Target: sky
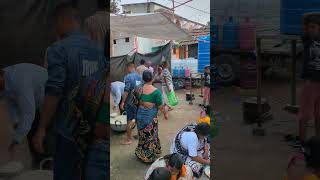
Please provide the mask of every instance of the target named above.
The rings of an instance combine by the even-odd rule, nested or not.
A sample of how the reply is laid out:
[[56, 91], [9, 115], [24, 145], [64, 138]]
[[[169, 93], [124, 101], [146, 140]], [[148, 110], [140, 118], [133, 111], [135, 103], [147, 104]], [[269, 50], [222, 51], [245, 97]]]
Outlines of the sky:
[[[208, 21], [210, 21], [210, 0], [194, 0], [190, 2], [189, 2], [185, 5], [180, 6], [175, 9], [175, 13], [187, 19], [198, 22], [203, 24], [207, 24]], [[172, 0], [148, 0], [154, 2], [161, 4], [170, 8], [172, 8]], [[147, 0], [121, 0], [120, 4], [139, 3], [143, 2], [147, 2]], [[188, 0], [175, 0], [175, 6], [180, 3], [186, 2]], [[196, 10], [187, 6], [190, 6], [200, 10]]]

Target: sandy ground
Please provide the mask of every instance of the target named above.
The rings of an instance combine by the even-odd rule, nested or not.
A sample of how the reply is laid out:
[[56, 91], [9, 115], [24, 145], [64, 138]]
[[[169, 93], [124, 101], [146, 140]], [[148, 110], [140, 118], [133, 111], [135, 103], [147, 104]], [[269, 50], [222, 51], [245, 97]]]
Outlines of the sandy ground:
[[[111, 137], [111, 174], [111, 180], [140, 180], [144, 179], [145, 174], [148, 168], [148, 166], [139, 161], [135, 156], [134, 151], [137, 145], [137, 139], [131, 146], [124, 146], [119, 144], [123, 139], [123, 134], [113, 134]], [[185, 100], [185, 90], [181, 90], [176, 93], [179, 99], [179, 104], [174, 110], [170, 112], [168, 121], [164, 120], [162, 115], [160, 118], [159, 123], [159, 134], [163, 152], [163, 156], [164, 155], [168, 154], [171, 142], [176, 133], [187, 124], [191, 122], [195, 122], [199, 116], [200, 110], [198, 105], [201, 101], [200, 96], [196, 97], [196, 100], [193, 105], [189, 105]], [[204, 176], [200, 179], [210, 179]], [[196, 93], [199, 94], [200, 90]]]

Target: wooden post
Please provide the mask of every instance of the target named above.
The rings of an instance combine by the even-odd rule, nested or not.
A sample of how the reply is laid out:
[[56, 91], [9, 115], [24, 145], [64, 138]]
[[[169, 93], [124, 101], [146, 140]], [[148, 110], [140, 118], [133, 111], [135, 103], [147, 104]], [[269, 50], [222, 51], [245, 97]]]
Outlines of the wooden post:
[[292, 64], [291, 69], [292, 67], [291, 72], [291, 106], [296, 106], [296, 48], [297, 42], [296, 40], [292, 40], [291, 43], [291, 50]]
[[262, 80], [261, 75], [262, 77], [261, 68], [261, 38], [257, 38], [257, 70], [257, 97], [258, 115], [258, 127], [261, 127], [261, 123], [262, 107], [261, 100], [262, 92], [261, 94], [262, 84]]
[[113, 42], [114, 38], [113, 40], [114, 35], [113, 37], [113, 31], [110, 30], [110, 57], [113, 57]]
[[175, 11], [174, 7], [175, 5], [174, 4], [174, 0], [172, 0], [172, 21], [174, 22], [175, 17], [174, 16]]

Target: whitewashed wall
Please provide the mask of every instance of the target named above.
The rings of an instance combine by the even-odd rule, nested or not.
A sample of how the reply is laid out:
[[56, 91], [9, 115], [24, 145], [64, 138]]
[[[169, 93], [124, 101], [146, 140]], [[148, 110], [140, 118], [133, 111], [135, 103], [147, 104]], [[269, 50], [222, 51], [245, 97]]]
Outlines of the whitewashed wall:
[[[114, 32], [114, 39], [116, 42], [116, 44], [113, 44], [113, 56], [119, 56], [128, 54], [128, 53], [134, 49], [134, 36], [128, 34], [122, 33]], [[125, 38], [128, 37], [129, 37], [129, 42], [125, 42]], [[114, 43], [113, 41], [110, 43]]]

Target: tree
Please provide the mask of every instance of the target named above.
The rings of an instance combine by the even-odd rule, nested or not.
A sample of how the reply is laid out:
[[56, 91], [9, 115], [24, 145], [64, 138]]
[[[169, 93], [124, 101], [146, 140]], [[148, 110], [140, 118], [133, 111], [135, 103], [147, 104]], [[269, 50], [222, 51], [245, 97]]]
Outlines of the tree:
[[120, 10], [118, 7], [118, 0], [110, 0], [110, 13], [114, 13], [115, 14], [119, 12]]

